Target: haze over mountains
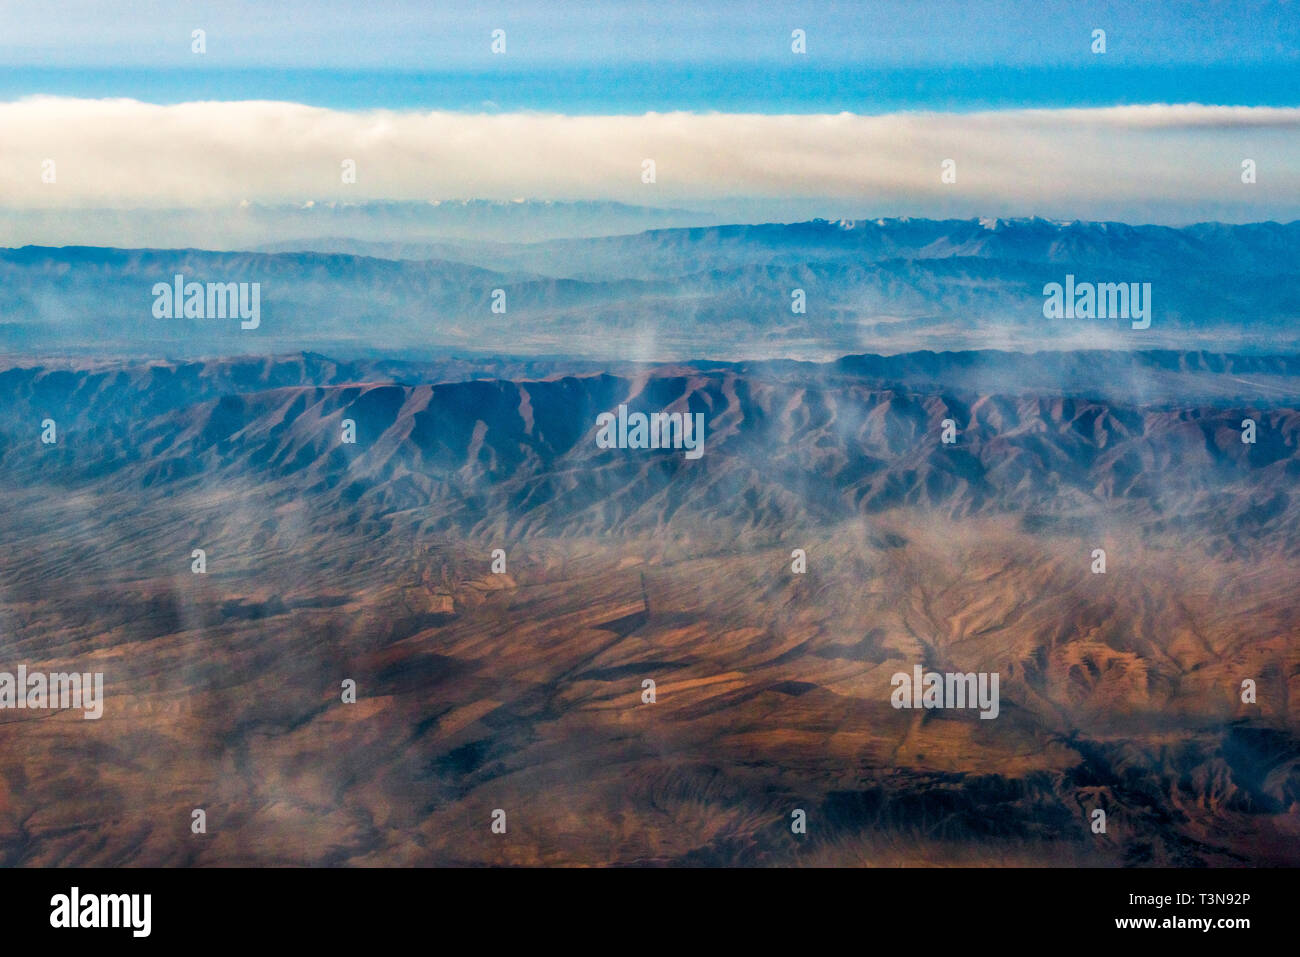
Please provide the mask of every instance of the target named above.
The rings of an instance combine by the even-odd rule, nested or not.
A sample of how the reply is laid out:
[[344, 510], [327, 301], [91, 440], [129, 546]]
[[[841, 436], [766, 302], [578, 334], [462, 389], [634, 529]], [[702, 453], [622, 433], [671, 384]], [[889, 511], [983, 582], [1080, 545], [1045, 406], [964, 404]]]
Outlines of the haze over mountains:
[[[1142, 352], [856, 356], [829, 363], [576, 364], [558, 360], [336, 361], [317, 354], [188, 362], [25, 361], [0, 373], [0, 538], [0, 649], [37, 669], [92, 663], [106, 674], [106, 716], [4, 714], [0, 853], [9, 864], [555, 863], [560, 864], [1295, 864], [1300, 810], [1296, 567], [1300, 567], [1300, 376], [1295, 357]], [[597, 448], [595, 415], [624, 402], [634, 408], [699, 410], [707, 418], [704, 456]], [[1001, 673], [1001, 715], [897, 710], [889, 705], [891, 674], [913, 666]], [[485, 823], [495, 807], [510, 814], [510, 840], [494, 840]], [[208, 809], [209, 839], [188, 838], [190, 808]], [[789, 833], [793, 807], [809, 812], [807, 840]], [[358, 681], [358, 704], [339, 703], [342, 679]], [[45, 417], [59, 422], [57, 445], [38, 441]], [[1242, 678], [1259, 683], [1258, 704], [1240, 702]], [[191, 549], [206, 549], [208, 573], [191, 574]], [[1094, 808], [1108, 812], [1105, 836], [1088, 828]], [[943, 418], [959, 424], [956, 444], [940, 442]], [[793, 548], [808, 552], [808, 573], [792, 573]], [[491, 549], [507, 552], [507, 572], [491, 573]], [[1257, 443], [1241, 442], [1244, 417], [1257, 421]], [[342, 420], [356, 422], [357, 444], [340, 442]], [[1107, 573], [1091, 573], [1096, 547], [1107, 549]], [[642, 703], [645, 678], [658, 682], [657, 703]]]
[[[301, 250], [264, 253], [28, 247], [0, 252], [0, 286], [5, 292], [0, 348], [11, 353], [91, 352], [129, 356], [265, 355], [307, 348], [346, 358], [397, 352], [423, 357], [489, 351], [508, 341], [510, 354], [646, 360], [781, 358], [825, 360], [849, 353], [976, 348], [1205, 349], [1249, 354], [1295, 348], [1300, 307], [1300, 223], [1168, 227], [1019, 220], [942, 221], [898, 220], [656, 230], [624, 236], [518, 244], [303, 241]], [[154, 319], [152, 288], [178, 274], [197, 282], [255, 282], [261, 285], [262, 320], [254, 331], [225, 320]], [[1091, 283], [1151, 283], [1151, 325], [1137, 330], [1125, 319], [1045, 319], [1043, 287], [1071, 276]], [[803, 290], [804, 312], [795, 311], [795, 290]]]
[[410, 242], [448, 240], [475, 243], [612, 235], [654, 228], [695, 225], [728, 221], [706, 210], [631, 205], [614, 201], [516, 200], [461, 199], [336, 201], [328, 200], [285, 203], [242, 202], [229, 205], [168, 208], [41, 208], [9, 209], [0, 225], [0, 245], [50, 244], [93, 244], [233, 250], [254, 248], [276, 241], [301, 242], [345, 235], [361, 242], [404, 240]]
[[[795, 224], [703, 225], [681, 211], [471, 203], [249, 212], [261, 249], [214, 250], [23, 246], [0, 253], [0, 653], [35, 670], [103, 670], [105, 717], [0, 712], [0, 861], [11, 864], [1295, 864], [1300, 861], [1300, 601], [1293, 586], [1300, 563], [1300, 223], [1169, 227], [1024, 219], [815, 221]], [[890, 676], [915, 667], [1000, 674], [1000, 716], [892, 708]], [[704, 453], [600, 447], [596, 418], [619, 407], [701, 415]], [[1077, 281], [1151, 284], [1151, 321], [1043, 318], [1045, 284]], [[157, 318], [154, 289], [183, 281], [259, 284], [259, 318]], [[498, 807], [510, 814], [509, 840], [494, 840], [484, 823]], [[208, 838], [188, 832], [192, 808], [208, 809]], [[501, 242], [511, 227], [565, 238]], [[790, 834], [791, 809], [809, 813], [806, 840]], [[265, 228], [270, 221], [305, 225], [300, 239]], [[1095, 809], [1109, 815], [1104, 835], [1089, 829]]]
[[[466, 533], [531, 529], [549, 534], [667, 532], [684, 519], [683, 534], [711, 520], [755, 530], [840, 520], [911, 504], [954, 517], [983, 512], [1038, 513], [1056, 522], [1098, 507], [1139, 509], [1129, 519], [1197, 521], [1244, 547], [1272, 528], [1288, 552], [1300, 539], [1286, 486], [1300, 471], [1297, 447], [1297, 360], [1151, 354], [1072, 354], [1073, 361], [1118, 382], [1118, 369], [1164, 372], [1165, 405], [1140, 399], [1094, 398], [1026, 383], [1016, 389], [982, 392], [1005, 369], [1060, 368], [1056, 358], [959, 354], [850, 358], [826, 367], [758, 363], [740, 369], [708, 365], [516, 380], [420, 381], [438, 369], [408, 363], [390, 385], [379, 368], [358, 381], [349, 374], [366, 369], [310, 356], [278, 360], [142, 365], [85, 371], [14, 368], [1, 374], [6, 440], [0, 461], [19, 481], [51, 476], [49, 469], [114, 486], [169, 487], [255, 479], [290, 496], [318, 493], [343, 508], [360, 503], [377, 514], [432, 509], [441, 517], [432, 527]], [[706, 412], [706, 466], [677, 456], [609, 452], [594, 443], [596, 416], [620, 405]], [[55, 449], [22, 440], [22, 433], [49, 416], [61, 424], [63, 439]], [[351, 419], [366, 442], [353, 449], [337, 442], [341, 421]], [[937, 441], [943, 419], [960, 423], [962, 442], [950, 448]], [[1204, 406], [1171, 405], [1175, 392], [1211, 393]], [[1255, 418], [1262, 436], [1252, 446], [1241, 442], [1241, 418]], [[1246, 395], [1270, 380], [1291, 383], [1268, 400]], [[953, 379], [954, 386], [936, 391], [931, 379]]]

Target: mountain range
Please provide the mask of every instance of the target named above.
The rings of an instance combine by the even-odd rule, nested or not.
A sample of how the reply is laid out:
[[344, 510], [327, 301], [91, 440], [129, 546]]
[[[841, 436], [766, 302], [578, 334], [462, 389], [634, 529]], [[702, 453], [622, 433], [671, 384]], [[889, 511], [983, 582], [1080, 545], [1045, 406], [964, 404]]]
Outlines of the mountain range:
[[[196, 360], [25, 358], [0, 371], [0, 653], [33, 669], [104, 671], [105, 716], [7, 711], [0, 717], [0, 857], [6, 864], [786, 864], [1295, 865], [1300, 844], [1300, 744], [1295, 572], [1300, 556], [1300, 371], [1295, 356], [1156, 351], [854, 355], [827, 362], [602, 363], [554, 358], [333, 359], [317, 353]], [[917, 667], [1001, 675], [1000, 716], [891, 707], [891, 675]], [[696, 410], [705, 416], [704, 454], [598, 447], [595, 417], [622, 404], [633, 410]], [[496, 809], [509, 815], [508, 841], [488, 829]], [[206, 809], [208, 834], [189, 832], [192, 809]], [[808, 834], [790, 832], [793, 810], [806, 811]]]
[[[509, 343], [509, 354], [609, 361], [790, 358], [824, 361], [849, 353], [890, 353], [929, 349], [1170, 349], [1262, 354], [1295, 349], [1300, 311], [1300, 223], [1166, 227], [1036, 220], [937, 221], [897, 219], [653, 230], [633, 235], [520, 244], [441, 242], [431, 245], [334, 240], [276, 244], [272, 252], [26, 247], [0, 252], [0, 286], [4, 291], [0, 349], [17, 354], [75, 353], [140, 357], [274, 354], [309, 349], [350, 359], [395, 354], [427, 359], [503, 352], [486, 344]], [[222, 320], [155, 319], [153, 289], [180, 274], [189, 282], [257, 282], [261, 291], [261, 323], [255, 330]], [[1068, 280], [1083, 283], [1150, 284], [1151, 327], [1135, 329], [1127, 319], [1045, 319], [1044, 289]]]

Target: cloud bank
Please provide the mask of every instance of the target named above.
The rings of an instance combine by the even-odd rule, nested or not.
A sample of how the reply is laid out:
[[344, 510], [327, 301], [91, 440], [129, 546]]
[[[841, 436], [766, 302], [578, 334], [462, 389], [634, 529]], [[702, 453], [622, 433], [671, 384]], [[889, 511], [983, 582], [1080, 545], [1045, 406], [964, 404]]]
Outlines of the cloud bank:
[[[1127, 209], [1159, 209], [1187, 219], [1211, 218], [1216, 203], [1285, 219], [1300, 195], [1300, 108], [1157, 105], [1083, 109], [866, 115], [648, 114], [642, 116], [478, 115], [445, 112], [345, 111], [270, 101], [198, 102], [165, 106], [134, 101], [36, 97], [0, 105], [0, 207], [32, 209], [217, 207], [230, 204], [461, 198], [607, 200], [654, 206], [749, 197], [772, 200], [826, 198], [868, 209], [920, 214], [940, 207], [980, 214], [1102, 218]], [[1242, 183], [1242, 162], [1255, 161], [1257, 183]], [[942, 182], [943, 161], [955, 162], [956, 182]], [[646, 159], [655, 162], [655, 183], [642, 182]], [[356, 183], [343, 182], [346, 160], [355, 161]]]

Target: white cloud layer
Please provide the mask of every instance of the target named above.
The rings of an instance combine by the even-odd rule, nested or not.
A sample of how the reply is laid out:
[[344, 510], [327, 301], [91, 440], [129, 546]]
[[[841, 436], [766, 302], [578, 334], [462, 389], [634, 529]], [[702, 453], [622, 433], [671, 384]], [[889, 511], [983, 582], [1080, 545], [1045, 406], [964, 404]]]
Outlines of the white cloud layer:
[[[1237, 205], [1284, 218], [1300, 194], [1300, 108], [1165, 105], [948, 114], [831, 115], [649, 114], [643, 116], [481, 115], [442, 112], [342, 111], [281, 102], [199, 102], [165, 106], [132, 101], [38, 97], [0, 104], [0, 206], [14, 208], [167, 207], [380, 199], [487, 198], [592, 199], [665, 206], [748, 197], [772, 199], [827, 198], [899, 214], [944, 208], [978, 214], [1029, 214], [1097, 218], [1125, 209], [1165, 209], [1189, 219], [1214, 217], [1197, 211]], [[1242, 184], [1241, 165], [1246, 158], [1256, 161], [1258, 183]], [[944, 159], [956, 160], [956, 184], [940, 182]], [[342, 183], [341, 163], [356, 160], [357, 184]], [[642, 184], [644, 159], [655, 160], [657, 183]], [[54, 161], [55, 183], [42, 182], [46, 160]]]

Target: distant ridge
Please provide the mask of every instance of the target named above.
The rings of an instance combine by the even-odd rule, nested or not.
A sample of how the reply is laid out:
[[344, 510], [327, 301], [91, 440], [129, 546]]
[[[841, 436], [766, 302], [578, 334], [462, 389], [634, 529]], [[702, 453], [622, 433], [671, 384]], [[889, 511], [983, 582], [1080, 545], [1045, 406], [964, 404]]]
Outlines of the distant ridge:
[[[956, 349], [1201, 349], [1214, 352], [1273, 353], [1300, 348], [1300, 223], [1198, 224], [1181, 228], [1031, 219], [938, 220], [900, 219], [655, 229], [615, 236], [530, 243], [377, 243], [347, 239], [329, 240], [326, 249], [264, 252], [30, 246], [0, 251], [0, 287], [6, 292], [0, 322], [0, 350], [12, 353], [84, 351], [141, 356], [264, 354], [310, 349], [348, 357], [384, 354], [426, 357], [448, 350], [483, 352], [505, 342], [516, 355], [564, 355], [608, 361], [782, 358], [826, 360], [847, 354]], [[253, 334], [215, 322], [153, 319], [150, 289], [180, 273], [200, 282], [258, 282], [263, 288], [263, 321]], [[1124, 320], [1045, 318], [1043, 289], [1078, 278], [1081, 283], [1140, 284], [1151, 288], [1151, 327], [1137, 330]], [[802, 290], [804, 310], [792, 309], [795, 290]]]

